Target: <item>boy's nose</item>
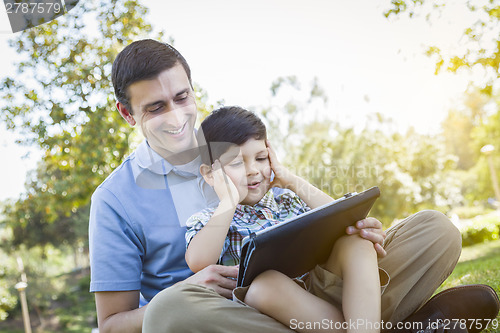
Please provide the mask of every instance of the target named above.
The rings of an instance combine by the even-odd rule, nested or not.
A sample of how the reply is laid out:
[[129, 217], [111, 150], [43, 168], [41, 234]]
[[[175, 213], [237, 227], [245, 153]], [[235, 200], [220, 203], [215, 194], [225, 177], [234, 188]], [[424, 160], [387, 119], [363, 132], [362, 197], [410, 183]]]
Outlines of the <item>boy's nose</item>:
[[258, 173], [260, 171], [256, 167], [254, 163], [247, 163], [246, 168], [246, 169], [248, 175], [253, 175]]

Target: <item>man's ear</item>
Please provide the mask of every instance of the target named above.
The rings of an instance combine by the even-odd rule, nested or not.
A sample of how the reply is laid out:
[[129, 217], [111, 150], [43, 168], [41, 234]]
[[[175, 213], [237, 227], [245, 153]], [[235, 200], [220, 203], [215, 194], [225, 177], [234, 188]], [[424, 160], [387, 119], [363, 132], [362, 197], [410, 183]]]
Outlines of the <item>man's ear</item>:
[[205, 164], [202, 164], [200, 167], [200, 173], [208, 184], [213, 187], [214, 185], [214, 179], [212, 169], [211, 167]]
[[123, 118], [132, 126], [133, 126], [137, 123], [136, 122], [132, 115], [129, 111], [122, 103], [118, 102], [117, 103], [117, 107], [118, 111]]

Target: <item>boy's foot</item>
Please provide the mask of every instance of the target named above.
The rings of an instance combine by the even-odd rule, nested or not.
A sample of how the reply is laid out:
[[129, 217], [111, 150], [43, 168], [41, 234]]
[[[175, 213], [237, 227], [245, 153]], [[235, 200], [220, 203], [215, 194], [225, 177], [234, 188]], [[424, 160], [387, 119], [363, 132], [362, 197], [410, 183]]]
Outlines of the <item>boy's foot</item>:
[[499, 313], [500, 307], [499, 299], [494, 289], [489, 286], [480, 284], [474, 285], [467, 285], [451, 288], [443, 291], [437, 294], [433, 297], [421, 308], [413, 314], [403, 321], [404, 325], [408, 329], [401, 329], [391, 330], [388, 332], [422, 333], [477, 333], [488, 327], [500, 324], [493, 321]]

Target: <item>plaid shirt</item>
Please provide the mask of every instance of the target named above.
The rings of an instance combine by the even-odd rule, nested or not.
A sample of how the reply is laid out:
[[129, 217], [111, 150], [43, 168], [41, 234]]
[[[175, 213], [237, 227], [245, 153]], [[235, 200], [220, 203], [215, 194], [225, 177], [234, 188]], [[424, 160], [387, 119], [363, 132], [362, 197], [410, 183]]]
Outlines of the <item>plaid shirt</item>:
[[[289, 219], [310, 210], [310, 208], [292, 191], [285, 189], [271, 188], [257, 204], [253, 206], [243, 205], [238, 204], [227, 234], [218, 263], [224, 265], [229, 266], [238, 265], [240, 260], [242, 240], [246, 236]], [[188, 219], [187, 223], [186, 242], [187, 246], [195, 235], [200, 230], [208, 223], [216, 208], [207, 208], [200, 212], [195, 214]]]

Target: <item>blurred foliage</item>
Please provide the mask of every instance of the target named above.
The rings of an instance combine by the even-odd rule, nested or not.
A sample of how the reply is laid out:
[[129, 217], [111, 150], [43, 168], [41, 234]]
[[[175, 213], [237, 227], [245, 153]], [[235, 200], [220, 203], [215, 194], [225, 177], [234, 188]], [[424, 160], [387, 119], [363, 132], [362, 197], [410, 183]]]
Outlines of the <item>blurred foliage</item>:
[[462, 237], [462, 246], [468, 246], [479, 243], [492, 240], [496, 240], [500, 239], [500, 214], [496, 212], [486, 215], [478, 216], [471, 219], [460, 224], [459, 229], [461, 233]]
[[[500, 2], [496, 0], [482, 1], [484, 0], [467, 0], [459, 5], [474, 15], [474, 24], [464, 29], [462, 43], [466, 46], [463, 52], [450, 55], [444, 54], [439, 46], [428, 46], [427, 54], [435, 58], [436, 62], [436, 73], [438, 73], [443, 69], [453, 72], [463, 69], [470, 69], [476, 66], [483, 68], [488, 76], [487, 82], [481, 89], [482, 92], [489, 94], [493, 93], [494, 84], [500, 75], [499, 67], [500, 63]], [[384, 12], [385, 17], [400, 16], [406, 13], [411, 18], [418, 16], [425, 16], [429, 22], [442, 19], [441, 13], [451, 4], [441, 0], [391, 0], [391, 7]]]
[[[16, 78], [5, 78], [1, 84], [0, 97], [3, 101], [0, 118], [8, 127], [20, 134], [20, 144], [37, 145], [45, 154], [26, 184], [27, 194], [5, 210], [6, 221], [14, 230], [13, 245], [25, 244], [29, 247], [49, 244], [74, 244], [78, 241], [85, 242], [90, 194], [120, 162], [128, 151], [128, 138], [130, 130], [114, 110], [114, 101], [110, 79], [111, 61], [120, 49], [132, 41], [151, 32], [151, 26], [142, 20], [148, 10], [133, 1], [82, 2], [67, 14], [46, 24], [19, 33], [9, 44], [19, 52]], [[91, 22], [95, 21], [94, 29], [82, 29]]]
[[0, 322], [6, 319], [8, 315], [8, 312], [13, 310], [17, 303], [17, 297], [16, 292], [8, 282], [7, 278], [9, 275], [9, 268], [5, 264], [8, 260], [7, 255], [0, 251], [0, 262], [4, 263], [0, 268]]
[[[121, 162], [130, 151], [129, 144], [133, 137], [132, 130], [116, 111], [111, 79], [111, 63], [122, 48], [137, 39], [146, 38], [164, 39], [162, 32], [156, 37], [152, 36], [152, 27], [144, 19], [148, 10], [136, 1], [121, 0], [111, 1], [84, 1], [67, 14], [48, 23], [19, 33], [9, 44], [18, 51], [17, 75], [0, 81], [0, 120], [19, 135], [19, 144], [38, 146], [44, 153], [37, 167], [28, 178], [26, 184], [27, 193], [15, 202], [8, 205], [3, 209], [4, 221], [15, 233], [9, 245], [15, 247], [23, 244], [29, 247], [68, 244], [78, 247], [87, 247], [87, 230], [90, 198], [93, 191]], [[206, 93], [196, 85], [196, 97], [201, 114], [207, 114], [213, 107], [206, 103]]]
[[456, 172], [457, 177], [463, 181], [461, 191], [465, 199], [464, 204], [472, 205], [495, 197], [492, 184], [491, 172], [486, 161], [487, 157], [479, 152], [484, 145], [491, 144], [497, 149], [491, 153], [491, 158], [496, 169], [497, 178], [500, 179], [500, 100], [498, 81], [500, 74], [500, 1], [496, 0], [483, 1], [479, 0], [466, 0], [457, 4], [438, 0], [391, 0], [390, 8], [383, 13], [387, 17], [399, 17], [406, 14], [411, 18], [424, 16], [430, 24], [436, 20], [442, 20], [446, 9], [453, 6], [457, 9], [463, 9], [471, 14], [473, 23], [463, 31], [463, 36], [454, 48], [456, 54], [445, 54], [442, 49], [443, 45], [428, 45], [427, 55], [435, 58], [436, 64], [436, 75], [443, 69], [453, 72], [464, 70], [482, 69], [485, 82], [478, 86], [471, 84], [459, 109], [451, 110], [442, 125], [446, 151], [458, 157], [457, 168], [469, 172]]
[[[23, 271], [27, 279], [23, 281], [29, 283], [26, 292], [29, 309], [35, 324], [42, 327], [49, 324], [49, 319], [55, 302], [59, 302], [63, 294], [73, 292], [67, 289], [67, 277], [68, 272], [73, 277], [86, 269], [80, 267], [88, 267], [88, 263], [83, 252], [77, 260], [71, 246], [60, 246], [56, 248], [49, 244], [43, 248], [39, 247], [28, 248], [24, 246], [18, 247], [15, 252], [11, 251], [8, 253], [0, 248], [0, 257], [2, 264], [0, 272], [0, 286], [5, 287], [0, 290], [0, 296], [3, 292], [6, 298], [0, 298], [0, 309], [4, 309], [1, 321], [7, 319], [6, 314], [10, 317], [20, 317], [21, 309], [18, 300], [18, 293], [14, 286], [23, 279]], [[88, 291], [88, 283], [84, 288], [86, 294], [93, 297]], [[0, 324], [0, 332], [3, 328]], [[77, 266], [74, 261], [79, 262]]]
[[[456, 168], [456, 157], [446, 152], [444, 142], [436, 136], [422, 135], [410, 130], [405, 135], [390, 130], [390, 121], [378, 113], [360, 122], [357, 127], [345, 127], [325, 117], [320, 117], [317, 109], [326, 107], [326, 98], [317, 92], [322, 90], [315, 79], [311, 85], [314, 89], [302, 88], [294, 77], [276, 79], [271, 88], [273, 101], [271, 106], [260, 110], [268, 125], [272, 142], [279, 142], [276, 148], [284, 163], [296, 172], [333, 197], [339, 197], [348, 192], [358, 192], [373, 186], [378, 186], [382, 194], [370, 214], [377, 217], [388, 225], [395, 219], [403, 217], [422, 209], [435, 208], [445, 211], [463, 201], [459, 183], [453, 172]], [[281, 91], [288, 96], [280, 96]]]

